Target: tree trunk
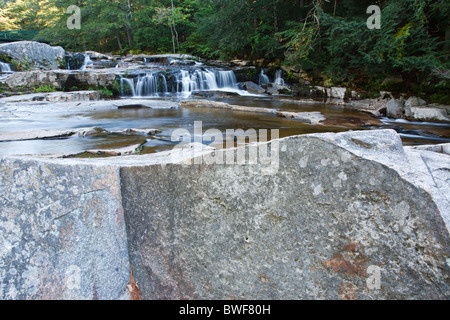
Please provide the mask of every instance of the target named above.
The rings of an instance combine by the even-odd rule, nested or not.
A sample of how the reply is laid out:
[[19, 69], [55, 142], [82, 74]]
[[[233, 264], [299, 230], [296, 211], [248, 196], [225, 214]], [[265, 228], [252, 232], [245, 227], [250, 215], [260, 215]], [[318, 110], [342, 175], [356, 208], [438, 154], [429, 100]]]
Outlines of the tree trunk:
[[129, 24], [125, 26], [127, 37], [128, 44], [130, 49], [132, 48], [132, 43], [131, 28], [133, 25], [132, 13], [132, 9], [131, 0], [127, 0], [128, 10], [128, 12], [126, 18], [129, 22]]
[[[179, 44], [178, 33], [176, 29], [175, 20], [173, 17], [174, 11], [174, 4], [173, 0], [171, 0], [172, 12], [172, 25], [173, 29], [172, 36], [173, 38], [175, 33], [175, 38], [178, 49], [179, 49]], [[176, 50], [175, 49], [175, 43], [174, 46], [174, 54]]]
[[278, 27], [278, 20], [277, 11], [276, 0], [274, 0], [272, 1], [273, 7], [273, 20], [274, 28], [275, 32], [278, 32], [279, 28]]
[[303, 9], [305, 6], [304, 0], [300, 0], [300, 4], [299, 4], [301, 9], [300, 12], [300, 21], [303, 21], [304, 19], [304, 9]]
[[116, 35], [118, 44], [120, 51], [123, 51], [122, 45], [120, 39], [119, 31], [116, 31]]
[[173, 50], [173, 54], [176, 54], [176, 52], [175, 37], [172, 25], [170, 25], [170, 29], [172, 37]]
[[129, 29], [127, 29], [127, 35], [128, 43], [131, 49], [132, 45], [132, 41], [131, 34]]

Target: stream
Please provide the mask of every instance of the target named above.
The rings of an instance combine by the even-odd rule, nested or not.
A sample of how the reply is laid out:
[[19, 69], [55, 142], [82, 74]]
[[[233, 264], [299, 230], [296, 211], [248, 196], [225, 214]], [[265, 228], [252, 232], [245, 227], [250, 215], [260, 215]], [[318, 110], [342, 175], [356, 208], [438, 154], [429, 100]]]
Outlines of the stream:
[[[1, 118], [0, 133], [16, 131], [18, 127], [29, 130], [46, 129], [66, 129], [90, 127], [100, 127], [111, 132], [119, 132], [129, 128], [152, 128], [160, 130], [160, 133], [150, 136], [135, 135], [131, 136], [114, 133], [89, 137], [83, 137], [75, 135], [70, 137], [20, 141], [10, 141], [0, 142], [0, 155], [31, 154], [75, 154], [91, 149], [115, 149], [137, 144], [143, 145], [142, 153], [151, 153], [172, 149], [176, 142], [170, 141], [174, 129], [182, 128], [190, 130], [193, 140], [194, 121], [202, 121], [203, 132], [213, 128], [225, 133], [227, 129], [278, 129], [280, 138], [294, 135], [325, 132], [341, 132], [351, 130], [371, 130], [391, 128], [399, 133], [405, 145], [432, 144], [450, 142], [450, 128], [449, 124], [413, 122], [384, 118], [377, 124], [370, 125], [374, 118], [369, 114], [334, 105], [316, 103], [312, 104], [300, 103], [295, 99], [287, 97], [244, 97], [223, 98], [215, 100], [234, 104], [278, 109], [285, 111], [308, 112], [319, 112], [327, 118], [324, 125], [315, 125], [280, 117], [270, 114], [232, 111], [224, 109], [196, 108], [168, 108], [154, 109], [141, 107], [78, 112], [69, 114], [51, 110], [17, 118]], [[156, 98], [164, 102], [168, 99]]]
[[[213, 128], [225, 133], [227, 129], [268, 129], [278, 129], [280, 138], [294, 135], [327, 132], [341, 132], [351, 130], [373, 130], [391, 128], [399, 133], [405, 145], [434, 144], [450, 142], [450, 124], [425, 122], [415, 122], [385, 118], [378, 119], [369, 114], [352, 109], [344, 105], [326, 104], [316, 101], [308, 101], [285, 95], [251, 94], [237, 81], [233, 71], [195, 66], [187, 68], [178, 68], [167, 70], [138, 70], [130, 77], [121, 76], [120, 80], [122, 100], [145, 99], [161, 102], [161, 108], [143, 108], [138, 106], [126, 108], [114, 108], [112, 99], [110, 108], [98, 110], [70, 111], [54, 108], [48, 103], [40, 107], [11, 110], [0, 108], [0, 134], [24, 130], [73, 129], [91, 127], [100, 127], [111, 133], [87, 137], [76, 135], [66, 137], [0, 142], [0, 156], [28, 154], [39, 155], [55, 154], [74, 155], [82, 153], [87, 150], [123, 148], [132, 145], [141, 145], [141, 153], [151, 153], [169, 150], [177, 143], [171, 140], [174, 129], [182, 128], [189, 130], [193, 139], [194, 121], [201, 121], [203, 132]], [[204, 92], [225, 93], [221, 95], [206, 95], [209, 99], [234, 105], [267, 108], [290, 112], [319, 112], [326, 119], [319, 124], [312, 124], [287, 118], [283, 118], [271, 113], [258, 113], [209, 108], [166, 108], [167, 102], [194, 99], [199, 99]], [[159, 129], [159, 133], [150, 136], [138, 135], [126, 135], [119, 133], [128, 128], [143, 129]], [[272, 83], [284, 85], [281, 73], [277, 73]], [[271, 80], [262, 72], [259, 76], [261, 85]], [[212, 143], [204, 140], [205, 144]], [[1, 66], [6, 69], [6, 65]]]

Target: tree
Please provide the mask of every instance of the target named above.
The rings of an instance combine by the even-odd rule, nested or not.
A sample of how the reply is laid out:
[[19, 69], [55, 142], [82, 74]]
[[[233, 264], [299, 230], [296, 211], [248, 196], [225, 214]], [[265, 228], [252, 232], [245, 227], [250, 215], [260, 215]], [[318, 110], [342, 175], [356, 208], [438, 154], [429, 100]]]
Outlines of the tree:
[[6, 8], [6, 4], [2, 3], [0, 6], [1, 11], [0, 12], [0, 30], [12, 30], [17, 29], [17, 20], [11, 16], [9, 12], [10, 8]]
[[42, 9], [45, 5], [45, 1], [35, 0], [15, 0], [17, 1], [5, 3], [0, 14], [0, 18], [8, 29], [16, 28], [26, 30], [41, 30], [51, 23], [46, 17]]
[[437, 14], [432, 5], [442, 1], [420, 0], [395, 0], [385, 1], [382, 7], [382, 30], [369, 30], [366, 25], [366, 8], [373, 1], [361, 1], [341, 0], [335, 11], [333, 3], [316, 2], [303, 22], [293, 24], [293, 28], [287, 30], [280, 34], [284, 41], [288, 62], [308, 70], [319, 69], [337, 81], [354, 80], [358, 78], [376, 77], [388, 74], [402, 74], [406, 79], [418, 81], [435, 68], [445, 69], [445, 59], [441, 56], [445, 46], [443, 41], [431, 33], [430, 18]]
[[179, 23], [187, 19], [189, 16], [188, 14], [184, 14], [181, 8], [175, 8], [173, 0], [171, 0], [171, 5], [169, 8], [163, 7], [156, 7], [155, 9], [156, 13], [152, 20], [157, 24], [160, 24], [168, 26], [170, 30], [172, 38], [173, 49], [173, 53], [176, 53], [177, 47], [179, 50], [179, 38], [176, 26]]

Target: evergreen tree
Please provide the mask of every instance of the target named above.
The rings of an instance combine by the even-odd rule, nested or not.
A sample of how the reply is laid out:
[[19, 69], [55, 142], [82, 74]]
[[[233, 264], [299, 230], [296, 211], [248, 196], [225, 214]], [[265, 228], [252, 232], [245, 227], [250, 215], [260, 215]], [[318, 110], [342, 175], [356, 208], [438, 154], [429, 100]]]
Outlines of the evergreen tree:
[[[449, 0], [216, 0], [76, 0], [18, 0], [1, 5], [0, 29], [28, 29], [41, 30], [42, 35], [56, 44], [75, 51], [87, 50], [140, 53], [184, 52], [211, 58], [235, 59], [233, 58], [279, 60], [284, 63], [327, 78], [333, 83], [351, 82], [371, 85], [390, 75], [402, 75], [407, 82], [419, 84], [428, 81], [445, 88], [449, 75], [449, 52], [450, 28], [448, 22]], [[367, 8], [374, 4], [381, 6], [381, 29], [370, 30], [367, 26]], [[69, 6], [75, 4], [81, 8], [81, 29], [69, 29], [66, 22], [70, 15], [66, 11]]]

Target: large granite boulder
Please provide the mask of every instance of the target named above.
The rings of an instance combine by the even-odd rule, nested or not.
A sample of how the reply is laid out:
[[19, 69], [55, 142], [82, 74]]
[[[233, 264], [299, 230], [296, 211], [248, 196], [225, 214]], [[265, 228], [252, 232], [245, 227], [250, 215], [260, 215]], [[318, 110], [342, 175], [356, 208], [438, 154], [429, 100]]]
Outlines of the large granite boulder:
[[0, 299], [50, 299], [115, 299], [130, 298], [126, 289], [130, 276], [130, 270], [119, 183], [119, 170], [113, 166], [104, 167], [69, 163], [67, 161], [56, 163], [15, 158], [17, 159], [0, 159]]
[[248, 81], [244, 83], [245, 91], [246, 89], [249, 93], [256, 94], [264, 94], [266, 91], [267, 90], [263, 88], [259, 85], [258, 85], [251, 81]]
[[416, 97], [410, 97], [408, 100], [404, 101], [402, 99], [398, 100], [394, 99], [390, 99], [385, 106], [380, 109], [386, 109], [386, 115], [391, 118], [404, 118], [410, 120], [427, 121], [450, 122], [450, 106], [431, 104], [427, 104], [427, 102], [420, 98]]
[[331, 87], [330, 94], [331, 97], [334, 98], [340, 99], [344, 99], [346, 96], [347, 89], [343, 87]]
[[404, 111], [404, 109], [402, 101], [394, 99], [390, 99], [392, 100], [389, 100], [386, 106], [386, 115], [391, 118], [399, 118], [403, 117]]
[[[260, 152], [269, 146], [270, 162], [259, 157], [255, 164], [237, 164], [233, 161], [242, 148], [222, 150], [205, 149], [192, 159], [172, 151], [155, 155], [131, 156], [96, 159], [62, 159], [56, 160], [9, 157], [0, 159], [0, 299], [40, 299], [44, 298], [109, 299], [130, 298], [126, 289], [137, 283], [142, 299], [448, 299], [450, 295], [450, 262], [449, 155], [429, 149], [404, 148], [398, 135], [392, 130], [378, 130], [296, 136], [259, 144]], [[232, 159], [226, 164], [204, 164], [213, 159]], [[128, 285], [131, 267], [135, 281]]]
[[[449, 299], [449, 233], [441, 214], [449, 214], [445, 202], [432, 197], [433, 187], [417, 186], [420, 179], [409, 176], [426, 165], [422, 162], [412, 163], [399, 138], [393, 131], [307, 135], [280, 140], [279, 168], [267, 176], [264, 166], [252, 165], [129, 166], [122, 168], [122, 194], [127, 227], [131, 263], [143, 298], [150, 299]], [[432, 164], [434, 174], [444, 175], [439, 178], [448, 192], [448, 172], [437, 173], [448, 165], [448, 155], [426, 154], [431, 158], [440, 158]]]
[[65, 50], [61, 47], [57, 46], [57, 47], [34, 41], [20, 41], [10, 43], [0, 44], [0, 57], [7, 57], [19, 70], [42, 69], [58, 69], [59, 67], [64, 65], [65, 55]]

